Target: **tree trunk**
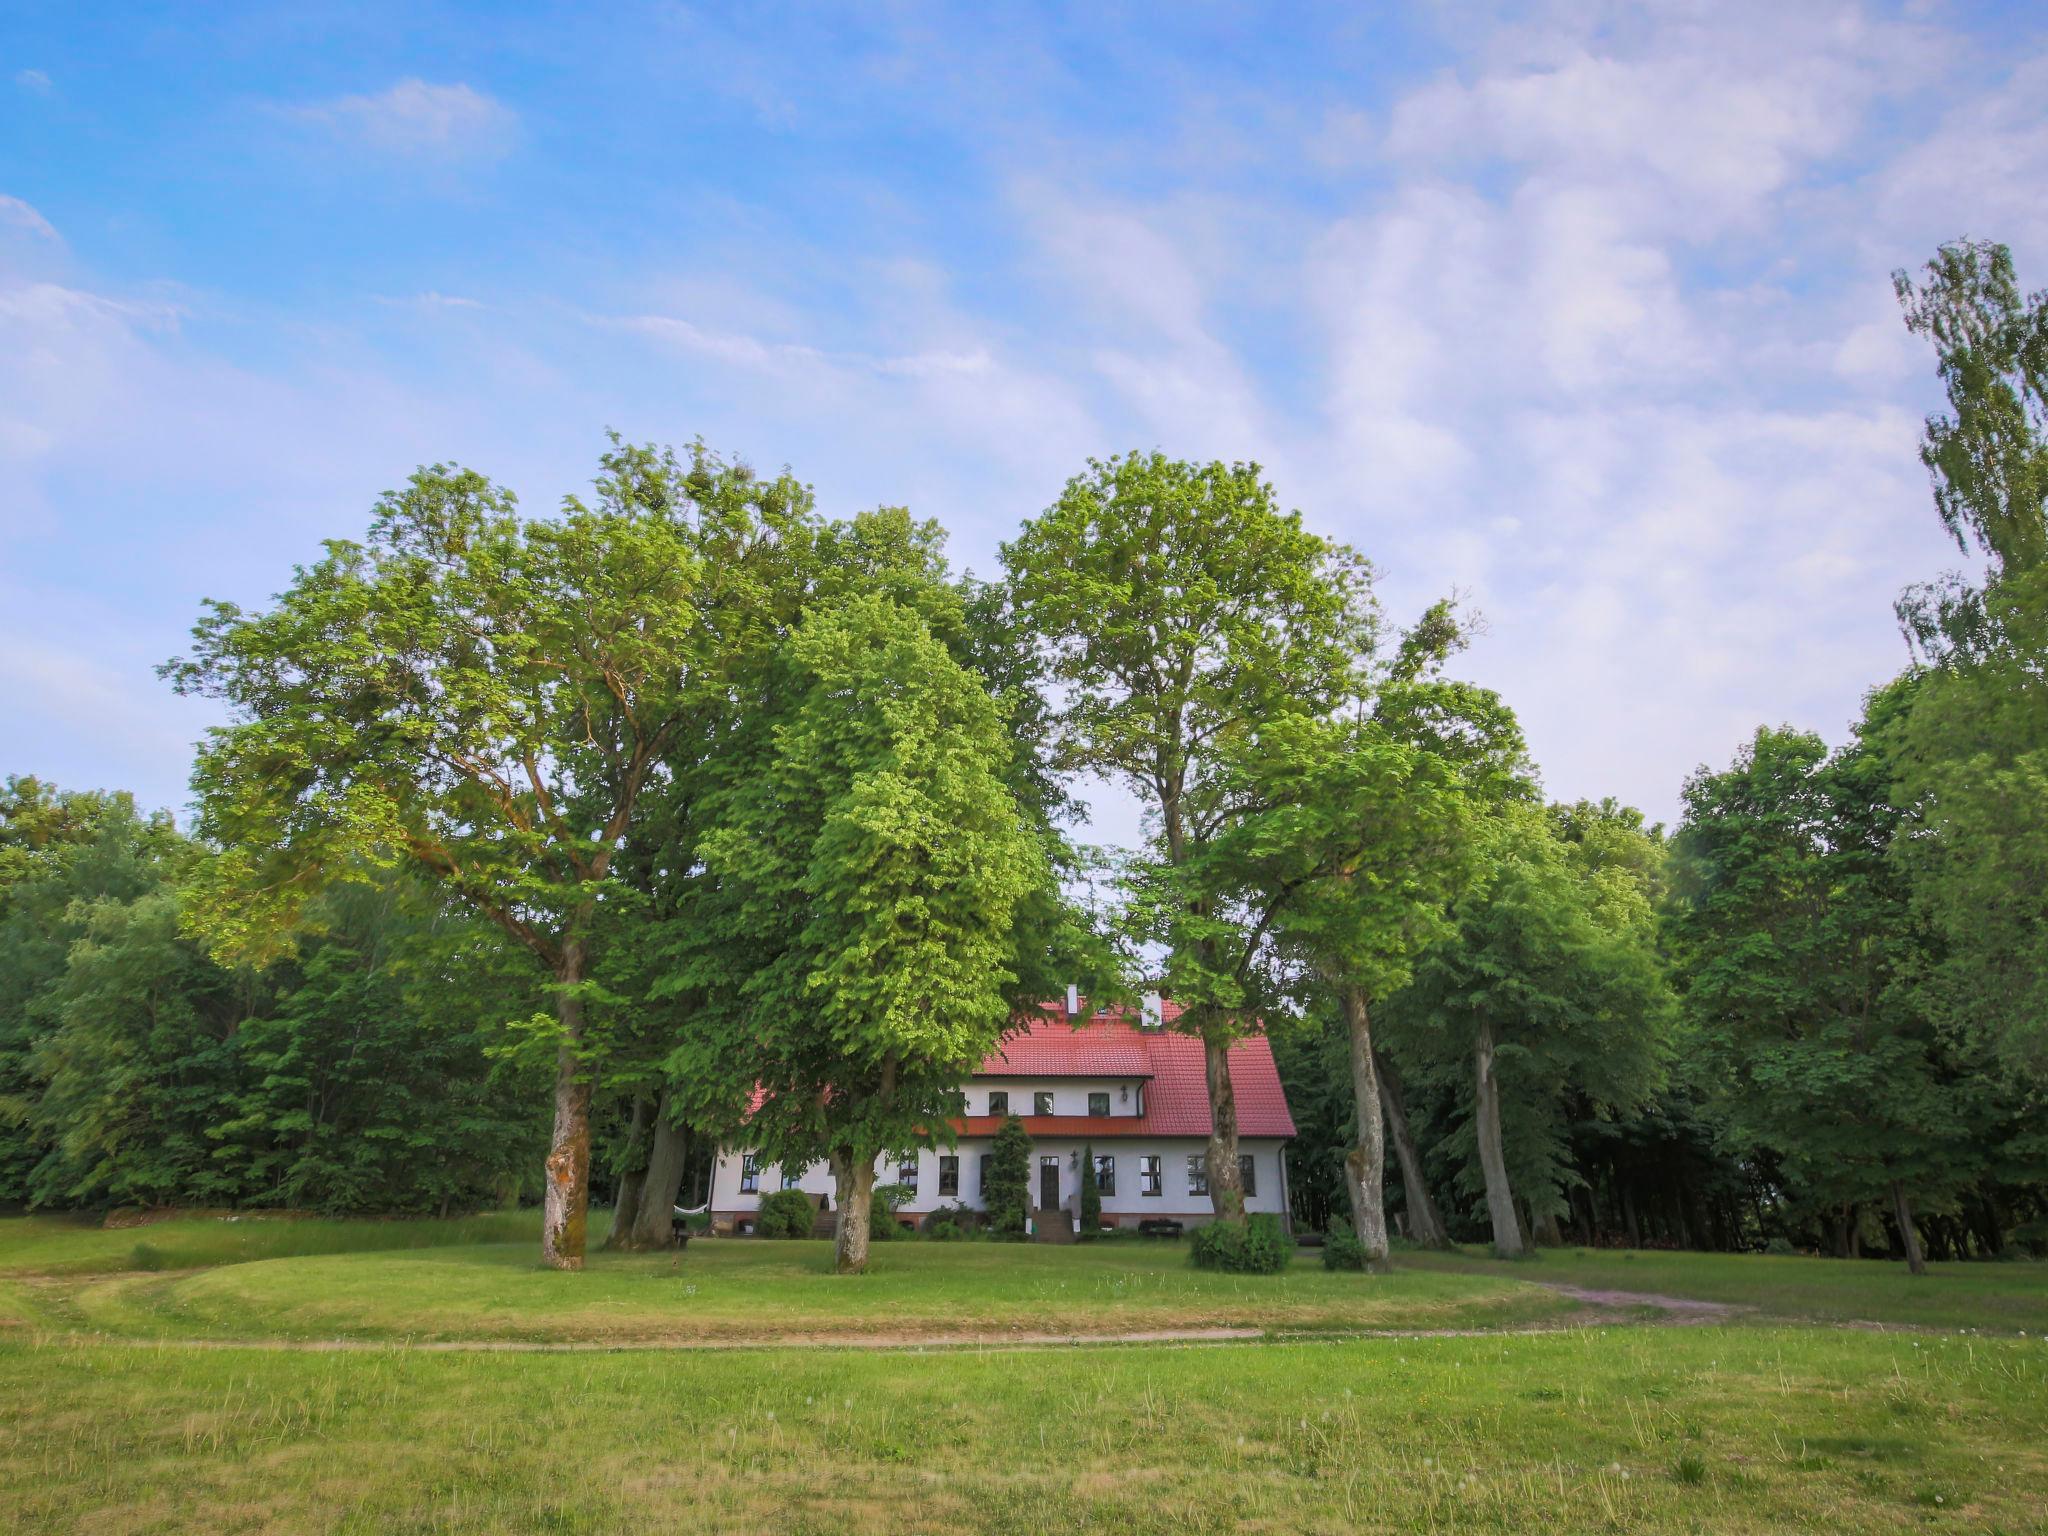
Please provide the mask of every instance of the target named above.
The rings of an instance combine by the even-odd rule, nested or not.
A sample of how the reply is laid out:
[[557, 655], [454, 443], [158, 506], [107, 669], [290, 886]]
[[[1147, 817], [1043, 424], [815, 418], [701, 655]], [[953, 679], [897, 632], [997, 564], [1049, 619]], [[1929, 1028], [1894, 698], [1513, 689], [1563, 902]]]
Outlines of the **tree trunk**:
[[1532, 1224], [1536, 1239], [1539, 1244], [1552, 1247], [1564, 1247], [1564, 1237], [1554, 1209], [1546, 1209]]
[[1234, 1089], [1228, 1068], [1228, 1041], [1205, 1032], [1203, 1039], [1213, 1126], [1205, 1153], [1209, 1191], [1216, 1220], [1242, 1226], [1245, 1220], [1244, 1200], [1238, 1157], [1238, 1136]]
[[844, 1150], [833, 1152], [830, 1159], [838, 1204], [836, 1235], [836, 1271], [841, 1274], [853, 1274], [865, 1271], [869, 1255], [871, 1204], [875, 1173], [873, 1156], [862, 1158]]
[[1381, 1090], [1375, 1066], [1367, 1000], [1361, 989], [1342, 988], [1342, 1003], [1347, 1024], [1352, 1081], [1357, 1127], [1355, 1145], [1346, 1157], [1347, 1183], [1355, 1235], [1365, 1250], [1368, 1266], [1377, 1271], [1386, 1268], [1389, 1254], [1384, 1195], [1384, 1128]]
[[674, 1244], [673, 1216], [688, 1144], [688, 1131], [672, 1123], [673, 1093], [665, 1088], [654, 1116], [653, 1133], [638, 1214], [631, 1236], [630, 1247], [643, 1250], [662, 1249]]
[[1898, 1224], [1910, 1273], [1917, 1276], [1925, 1274], [1925, 1262], [1917, 1233], [1909, 1200], [1901, 1181], [1893, 1180], [1891, 1186], [1895, 1219]]
[[1387, 1129], [1391, 1132], [1404, 1183], [1409, 1237], [1420, 1246], [1431, 1249], [1446, 1249], [1452, 1246], [1439, 1210], [1428, 1189], [1419, 1152], [1405, 1108], [1399, 1076], [1391, 1063], [1373, 1050], [1373, 1062]]
[[645, 1095], [636, 1095], [628, 1137], [626, 1166], [620, 1173], [612, 1225], [606, 1241], [606, 1248], [621, 1248], [630, 1246], [631, 1233], [638, 1214], [643, 1187], [654, 1102]]
[[1475, 1126], [1496, 1255], [1507, 1258], [1521, 1257], [1526, 1250], [1517, 1222], [1503, 1148], [1497, 1080], [1494, 1071], [1495, 1041], [1490, 1020], [1482, 1023], [1475, 1043]]
[[577, 987], [582, 979], [583, 953], [580, 939], [569, 939], [564, 942], [562, 958], [556, 970], [556, 1012], [565, 1037], [559, 1047], [554, 1102], [555, 1113], [549, 1152], [545, 1162], [542, 1260], [549, 1268], [578, 1271], [584, 1266], [589, 1185], [591, 1083], [583, 1069], [580, 1050], [583, 1037], [583, 1006]]

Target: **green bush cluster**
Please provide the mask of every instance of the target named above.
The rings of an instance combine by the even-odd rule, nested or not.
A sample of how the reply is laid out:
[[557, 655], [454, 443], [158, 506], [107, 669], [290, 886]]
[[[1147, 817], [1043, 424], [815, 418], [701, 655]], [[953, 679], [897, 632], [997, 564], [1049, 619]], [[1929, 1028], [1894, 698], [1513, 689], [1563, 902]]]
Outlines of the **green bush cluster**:
[[1242, 1230], [1224, 1222], [1212, 1222], [1195, 1230], [1190, 1249], [1191, 1260], [1195, 1267], [1235, 1273], [1270, 1274], [1282, 1272], [1291, 1260], [1293, 1244], [1274, 1214], [1260, 1213], [1250, 1216]]
[[1367, 1254], [1364, 1246], [1350, 1229], [1343, 1227], [1332, 1227], [1326, 1235], [1321, 1251], [1322, 1265], [1328, 1271], [1364, 1271], [1367, 1267]]
[[810, 1237], [815, 1215], [814, 1207], [809, 1196], [797, 1189], [783, 1189], [767, 1195], [760, 1202], [755, 1224], [756, 1235], [764, 1238], [781, 1239], [797, 1239]]

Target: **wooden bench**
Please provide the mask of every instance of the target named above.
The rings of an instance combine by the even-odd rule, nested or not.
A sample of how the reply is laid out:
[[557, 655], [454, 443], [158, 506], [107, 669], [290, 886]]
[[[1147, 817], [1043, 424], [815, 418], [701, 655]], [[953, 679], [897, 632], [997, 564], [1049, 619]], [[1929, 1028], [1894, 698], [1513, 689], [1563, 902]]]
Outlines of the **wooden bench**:
[[1138, 1223], [1138, 1230], [1141, 1235], [1151, 1237], [1168, 1237], [1178, 1240], [1183, 1234], [1183, 1225], [1180, 1221], [1168, 1218], [1145, 1218]]

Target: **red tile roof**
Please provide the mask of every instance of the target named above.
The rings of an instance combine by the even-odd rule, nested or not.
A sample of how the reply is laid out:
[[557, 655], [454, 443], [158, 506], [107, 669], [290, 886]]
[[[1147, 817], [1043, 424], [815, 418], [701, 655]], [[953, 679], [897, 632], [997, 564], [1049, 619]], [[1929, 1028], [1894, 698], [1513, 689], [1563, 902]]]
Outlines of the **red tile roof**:
[[[1053, 1077], [1146, 1078], [1144, 1116], [1024, 1116], [1026, 1129], [1037, 1134], [1208, 1136], [1211, 1128], [1203, 1041], [1172, 1028], [1140, 1029], [1133, 1009], [1079, 1014], [1070, 1022], [1061, 1006], [1051, 1005], [1040, 1016], [1022, 1021], [979, 1066], [975, 1077]], [[1241, 1136], [1290, 1138], [1295, 1132], [1269, 1044], [1263, 1033], [1253, 1033], [1231, 1044], [1228, 1055]], [[964, 1135], [992, 1134], [1000, 1119], [979, 1115], [958, 1123]], [[1179, 1016], [1179, 1006], [1168, 999], [1162, 1009], [1168, 1026]]]

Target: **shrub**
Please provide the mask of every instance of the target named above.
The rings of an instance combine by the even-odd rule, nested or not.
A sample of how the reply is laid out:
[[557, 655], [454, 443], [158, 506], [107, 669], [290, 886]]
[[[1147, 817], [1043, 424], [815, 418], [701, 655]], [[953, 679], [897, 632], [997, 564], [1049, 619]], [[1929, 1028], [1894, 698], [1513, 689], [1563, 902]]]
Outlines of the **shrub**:
[[1367, 1267], [1366, 1249], [1351, 1230], [1341, 1227], [1332, 1227], [1325, 1237], [1321, 1250], [1323, 1268], [1334, 1271], [1364, 1271]]
[[870, 1241], [885, 1241], [894, 1240], [904, 1235], [895, 1215], [896, 1209], [910, 1198], [910, 1193], [899, 1184], [876, 1185], [872, 1190], [870, 1208]]
[[1794, 1256], [1798, 1253], [1794, 1245], [1786, 1238], [1782, 1236], [1774, 1236], [1767, 1243], [1765, 1249], [1766, 1254], [1777, 1256]]
[[778, 1239], [806, 1238], [811, 1234], [816, 1212], [811, 1198], [798, 1189], [783, 1189], [765, 1196], [760, 1202], [755, 1223], [756, 1235], [763, 1238]]
[[939, 1207], [925, 1217], [921, 1224], [924, 1235], [943, 1241], [956, 1240], [973, 1235], [980, 1223], [980, 1213], [970, 1208], [949, 1205]]
[[1000, 1236], [1020, 1238], [1024, 1235], [1029, 1214], [1031, 1141], [1020, 1120], [1009, 1115], [993, 1139], [986, 1187], [983, 1196], [991, 1227]]
[[1251, 1215], [1242, 1230], [1224, 1222], [1211, 1222], [1195, 1230], [1189, 1253], [1195, 1267], [1235, 1273], [1270, 1274], [1284, 1270], [1291, 1259], [1292, 1245], [1276, 1216], [1268, 1212]]
[[2048, 1257], [2048, 1216], [2031, 1220], [2015, 1228], [2011, 1236], [2015, 1245], [2034, 1257]]

